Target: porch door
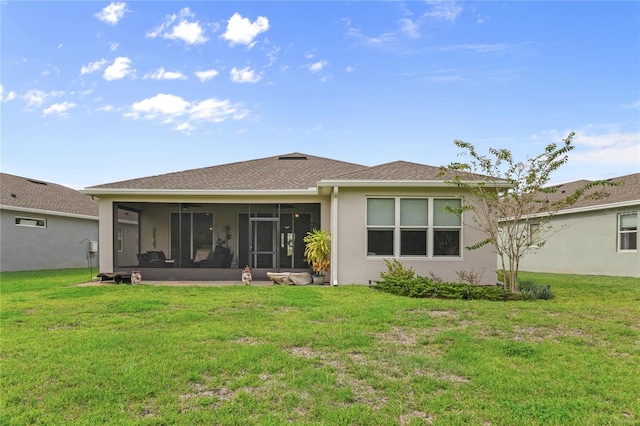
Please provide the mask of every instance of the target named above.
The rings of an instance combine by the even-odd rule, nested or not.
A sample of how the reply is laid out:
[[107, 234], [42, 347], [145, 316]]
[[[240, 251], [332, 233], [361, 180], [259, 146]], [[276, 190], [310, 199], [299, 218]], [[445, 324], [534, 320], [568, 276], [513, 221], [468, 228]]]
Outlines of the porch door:
[[250, 266], [254, 268], [268, 268], [273, 269], [277, 268], [278, 262], [278, 250], [279, 218], [257, 217], [250, 217], [249, 237], [250, 245], [249, 249], [250, 255]]

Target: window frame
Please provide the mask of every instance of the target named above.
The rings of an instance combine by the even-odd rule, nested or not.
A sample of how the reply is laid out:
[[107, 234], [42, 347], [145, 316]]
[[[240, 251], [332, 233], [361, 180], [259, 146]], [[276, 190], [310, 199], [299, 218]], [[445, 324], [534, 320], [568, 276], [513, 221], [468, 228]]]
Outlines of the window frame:
[[[435, 225], [435, 220], [434, 200], [455, 200], [460, 202], [460, 206], [464, 206], [464, 201], [463, 197], [437, 197], [403, 196], [371, 195], [365, 197], [365, 257], [369, 259], [389, 258], [400, 259], [463, 259], [463, 232], [464, 214], [460, 215], [460, 220], [459, 225]], [[394, 200], [395, 215], [393, 225], [369, 225], [368, 221], [369, 199], [390, 199]], [[401, 212], [402, 200], [427, 200], [427, 218], [426, 225], [403, 225]], [[454, 255], [448, 255], [444, 254], [436, 255], [434, 247], [434, 233], [437, 231], [457, 231], [459, 244], [458, 253]], [[424, 255], [420, 254], [412, 254], [404, 255], [401, 253], [402, 247], [402, 231], [424, 231], [426, 236], [426, 252]], [[392, 254], [370, 254], [369, 247], [369, 230], [393, 231], [393, 241]]]
[[[617, 213], [617, 252], [637, 252], [638, 215], [637, 211], [628, 211], [624, 212]], [[625, 230], [622, 229], [622, 216], [635, 216], [636, 220], [636, 225], [635, 229]], [[623, 240], [622, 235], [629, 235], [634, 233], [636, 237], [636, 248], [623, 248], [621, 247]]]
[[118, 246], [117, 251], [119, 252], [123, 252], [124, 250], [124, 226], [122, 225], [118, 225], [117, 234], [117, 238]]
[[[34, 228], [47, 229], [47, 218], [39, 218], [20, 216], [15, 216], [15, 221], [14, 219], [15, 226]], [[25, 221], [33, 222], [35, 220], [36, 224], [30, 224]], [[42, 221], [42, 226], [37, 224]], [[24, 219], [25, 223], [19, 223]]]
[[540, 222], [533, 222], [528, 224], [528, 243], [529, 247], [535, 248], [539, 248], [540, 236]]

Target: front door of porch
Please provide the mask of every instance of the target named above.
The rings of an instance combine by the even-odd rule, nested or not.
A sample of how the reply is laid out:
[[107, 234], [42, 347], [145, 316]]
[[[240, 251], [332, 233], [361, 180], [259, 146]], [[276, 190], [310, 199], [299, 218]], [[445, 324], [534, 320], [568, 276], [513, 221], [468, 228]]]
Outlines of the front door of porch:
[[255, 268], [276, 268], [278, 263], [278, 243], [277, 238], [278, 234], [279, 222], [279, 218], [255, 217], [250, 217], [250, 223], [249, 236], [250, 244], [249, 250], [250, 252], [250, 267]]

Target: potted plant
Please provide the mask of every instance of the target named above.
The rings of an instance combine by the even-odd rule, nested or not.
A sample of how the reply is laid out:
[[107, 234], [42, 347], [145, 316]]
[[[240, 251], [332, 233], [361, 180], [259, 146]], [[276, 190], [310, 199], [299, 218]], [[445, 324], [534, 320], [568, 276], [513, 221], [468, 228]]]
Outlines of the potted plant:
[[330, 261], [331, 237], [329, 233], [323, 230], [315, 229], [307, 233], [303, 240], [306, 244], [304, 254], [313, 272], [314, 280], [314, 284], [320, 284], [324, 283], [324, 277], [330, 265]]

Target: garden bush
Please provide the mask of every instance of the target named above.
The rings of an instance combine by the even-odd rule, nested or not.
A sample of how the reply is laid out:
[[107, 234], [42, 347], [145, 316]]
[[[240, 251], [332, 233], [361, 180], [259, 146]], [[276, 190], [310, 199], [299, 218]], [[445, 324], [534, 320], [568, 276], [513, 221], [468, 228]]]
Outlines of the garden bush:
[[391, 277], [378, 282], [373, 287], [374, 289], [392, 294], [416, 298], [468, 299], [481, 300], [497, 300], [514, 299], [516, 296], [508, 292], [504, 292], [502, 288], [497, 286], [481, 286], [463, 283], [434, 282], [428, 278], [424, 277], [419, 277], [408, 279]]
[[548, 300], [554, 297], [549, 285], [543, 285], [537, 284], [531, 281], [525, 281], [519, 284], [519, 300], [536, 300], [541, 299]]
[[377, 282], [373, 289], [393, 294], [415, 298], [471, 299], [480, 300], [498, 300], [515, 299], [519, 296], [503, 291], [502, 287], [496, 286], [483, 286], [467, 283], [454, 283], [444, 282], [433, 274], [431, 278], [417, 276], [412, 268], [406, 268], [397, 259], [391, 261], [385, 260], [388, 271], [380, 273], [382, 281]]

